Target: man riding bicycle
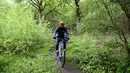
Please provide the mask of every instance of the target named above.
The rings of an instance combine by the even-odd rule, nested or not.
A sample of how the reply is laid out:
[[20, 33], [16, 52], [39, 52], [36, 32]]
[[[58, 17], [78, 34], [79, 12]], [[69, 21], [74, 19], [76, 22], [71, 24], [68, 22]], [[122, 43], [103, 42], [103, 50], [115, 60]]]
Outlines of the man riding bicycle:
[[59, 25], [55, 30], [53, 34], [53, 38], [56, 39], [56, 47], [55, 45], [56, 49], [56, 55], [57, 57], [59, 53], [58, 50], [59, 42], [60, 42], [59, 38], [62, 39], [64, 39], [63, 44], [64, 42], [64, 49], [66, 49], [66, 44], [69, 39], [69, 34], [68, 29], [63, 25], [65, 25], [64, 22], [60, 22]]

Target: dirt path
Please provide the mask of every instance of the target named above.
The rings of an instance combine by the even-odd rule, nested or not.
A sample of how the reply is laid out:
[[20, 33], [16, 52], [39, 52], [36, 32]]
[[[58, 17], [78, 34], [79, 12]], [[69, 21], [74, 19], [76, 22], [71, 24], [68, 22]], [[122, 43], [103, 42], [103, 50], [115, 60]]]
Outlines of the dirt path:
[[[58, 62], [59, 62], [57, 56], [55, 59], [56, 66], [58, 66], [60, 70], [61, 73], [84, 73], [82, 72], [78, 69], [74, 68], [70, 65], [69, 64], [65, 64], [63, 68], [61, 67], [60, 66]], [[49, 53], [53, 53], [51, 55], [55, 57], [54, 51], [53, 50], [49, 50]]]
[[65, 65], [63, 68], [59, 66], [58, 59], [55, 60], [56, 64], [59, 68], [62, 73], [83, 73], [79, 70], [71, 67], [70, 65], [66, 64]]

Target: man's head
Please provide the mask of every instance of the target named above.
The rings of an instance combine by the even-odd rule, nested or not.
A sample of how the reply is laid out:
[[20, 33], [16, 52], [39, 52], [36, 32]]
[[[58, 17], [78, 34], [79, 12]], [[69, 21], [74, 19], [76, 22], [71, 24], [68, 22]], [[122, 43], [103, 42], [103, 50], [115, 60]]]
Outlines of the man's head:
[[60, 27], [64, 27], [64, 22], [61, 22], [59, 23]]

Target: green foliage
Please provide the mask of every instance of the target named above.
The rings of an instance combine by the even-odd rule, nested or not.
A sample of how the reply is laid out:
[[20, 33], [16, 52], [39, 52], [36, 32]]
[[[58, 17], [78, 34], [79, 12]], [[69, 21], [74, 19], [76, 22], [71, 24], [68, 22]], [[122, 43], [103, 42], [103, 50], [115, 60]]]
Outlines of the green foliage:
[[19, 3], [23, 1], [25, 0], [13, 0], [17, 3]]
[[1, 72], [5, 72], [6, 67], [8, 66], [8, 62], [1, 60], [0, 61], [0, 70]]
[[[43, 73], [56, 73], [57, 69], [54, 67], [53, 58], [52, 56], [42, 56], [42, 54], [48, 54], [47, 52], [48, 50], [46, 46], [46, 44], [51, 42], [53, 40], [49, 39], [51, 38], [51, 33], [50, 29], [47, 28], [47, 23], [41, 24], [43, 23], [37, 24], [36, 23], [36, 22], [33, 17], [34, 17], [33, 15], [34, 13], [30, 6], [28, 7], [25, 3], [21, 3], [11, 4], [6, 1], [2, 1], [1, 3], [0, 1], [0, 21], [1, 19], [0, 26], [0, 72], [3, 73]], [[44, 47], [44, 50], [40, 50], [43, 49]]]
[[128, 61], [127, 63], [128, 58], [127, 54], [123, 54], [127, 52], [126, 51], [121, 49], [125, 46], [121, 45], [121, 44], [119, 40], [115, 41], [117, 40], [114, 39], [118, 37], [112, 38], [110, 36], [108, 37], [106, 38], [108, 39], [103, 39], [103, 37], [98, 38], [98, 40], [95, 38], [91, 36], [85, 36], [81, 37], [76, 37], [74, 38], [72, 37], [68, 45], [67, 52], [67, 57], [68, 61], [77, 66], [84, 71], [88, 73], [107, 73], [105, 72], [118, 73], [127, 72], [127, 69], [129, 69], [128, 65], [127, 67]]
[[15, 53], [13, 54], [18, 53], [16, 54], [23, 52], [21, 53], [25, 53], [29, 51], [29, 50], [33, 50], [39, 48], [43, 48], [44, 46], [44, 42], [45, 44], [48, 39], [49, 41], [49, 38], [47, 37], [49, 37], [51, 33], [49, 32], [51, 32], [47, 27], [46, 29], [47, 25], [48, 24], [42, 24], [36, 25], [35, 21], [33, 19], [33, 13], [31, 8], [23, 6], [26, 4], [16, 4], [16, 6], [10, 6], [9, 4], [10, 8], [5, 9], [4, 6], [2, 6], [0, 7], [4, 9], [0, 12], [4, 14], [0, 15], [2, 16], [1, 20], [2, 20], [0, 23], [0, 28], [1, 32], [0, 30], [1, 35], [0, 33], [1, 38], [0, 45], [1, 49], [0, 47], [0, 52], [11, 53]]
[[[83, 13], [82, 14], [83, 16], [81, 26], [82, 32], [97, 33], [104, 32], [102, 33], [110, 31], [111, 32], [116, 32], [112, 29], [115, 28], [112, 23], [109, 16], [108, 15], [108, 14], [101, 0], [87, 0], [86, 2], [84, 1], [81, 2], [81, 6], [83, 7], [82, 10]], [[125, 15], [122, 10], [120, 6], [117, 4], [112, 3], [105, 0], [106, 3], [109, 8], [111, 14], [114, 21], [117, 25], [118, 26], [124, 30], [126, 31], [127, 25], [128, 22]], [[122, 25], [123, 24], [125, 25]]]
[[[29, 55], [25, 57], [24, 56], [14, 55], [10, 55], [6, 54], [0, 55], [0, 72], [5, 73], [57, 73], [57, 70], [59, 69], [56, 68], [53, 60], [54, 60], [53, 56], [47, 54], [50, 54], [48, 53], [47, 53], [47, 49], [42, 50], [44, 49], [40, 50], [39, 52], [33, 52], [33, 54], [29, 54], [35, 57], [33, 57], [29, 56]], [[43, 53], [46, 55], [48, 56], [44, 56]]]
[[23, 72], [24, 73], [28, 73], [32, 72], [33, 73], [39, 73], [43, 72], [44, 73], [44, 72], [48, 73], [53, 72], [51, 73], [55, 73], [55, 68], [53, 64], [53, 60], [49, 57], [48, 58], [46, 57], [42, 57], [44, 58], [38, 57], [40, 58], [32, 59], [25, 59], [14, 61], [16, 62], [11, 65], [14, 67], [9, 67], [7, 71], [7, 73], [11, 73], [9, 72], [14, 73], [18, 73]]
[[122, 3], [120, 4], [125, 4], [129, 6], [130, 5], [129, 1], [130, 2], [129, 0], [110, 0], [108, 1], [118, 3], [118, 1]]
[[[70, 30], [70, 32], [74, 32], [77, 28], [76, 21], [76, 10], [74, 0], [44, 0], [41, 7], [44, 8], [45, 5], [45, 7], [44, 11], [40, 14], [44, 17], [40, 19], [44, 19], [46, 20], [41, 20], [42, 22], [38, 24], [35, 20], [37, 16], [35, 12], [29, 5], [25, 5], [28, 4], [22, 0], [12, 0], [13, 2], [2, 0], [0, 0], [0, 54], [0, 71], [4, 73], [43, 73], [57, 73], [53, 62], [53, 57], [51, 56], [46, 56], [42, 57], [40, 53], [40, 55], [35, 55], [36, 53], [35, 52], [40, 50], [40, 51], [49, 51], [47, 50], [41, 50], [42, 48], [50, 48], [45, 46], [45, 45], [49, 43], [49, 46], [53, 46], [53, 42], [51, 38], [52, 36], [51, 30], [57, 26], [59, 22], [60, 21], [64, 21], [66, 25]], [[115, 33], [115, 27], [117, 27], [121, 29], [126, 33], [128, 28], [128, 24], [129, 24], [126, 16], [119, 4], [118, 4], [114, 2], [118, 2], [114, 0], [104, 0], [106, 4], [107, 5], [113, 20], [116, 25], [117, 26], [113, 26], [112, 22], [109, 17], [108, 12], [104, 6], [102, 0], [80, 0], [81, 19], [82, 19], [80, 25], [79, 24], [82, 34], [78, 37], [72, 37], [68, 45], [67, 52], [67, 60], [75, 65], [84, 71], [88, 73], [129, 73], [130, 71], [128, 54], [124, 48], [124, 44], [119, 41], [120, 40]], [[127, 0], [120, 2], [128, 8], [129, 8], [129, 3], [125, 5], [125, 1], [129, 1]], [[100, 32], [104, 32], [102, 33], [107, 34], [108, 30], [110, 33], [106, 36], [102, 35], [100, 36]], [[96, 37], [89, 36], [93, 34], [95, 36], [99, 36], [95, 38]], [[29, 54], [33, 52], [34, 52], [33, 56], [29, 56], [31, 55]], [[52, 29], [50, 29], [46, 27], [50, 27]], [[111, 35], [110, 35], [111, 32], [113, 34]], [[42, 53], [46, 54], [45, 52]]]

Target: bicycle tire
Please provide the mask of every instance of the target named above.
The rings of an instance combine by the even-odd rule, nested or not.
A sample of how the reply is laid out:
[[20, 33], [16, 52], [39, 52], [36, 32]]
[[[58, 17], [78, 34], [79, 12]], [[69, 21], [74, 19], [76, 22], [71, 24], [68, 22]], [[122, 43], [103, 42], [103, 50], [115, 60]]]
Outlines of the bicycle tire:
[[64, 67], [65, 63], [65, 58], [66, 60], [65, 54], [65, 50], [64, 52], [64, 56], [63, 57], [59, 57], [60, 66], [63, 67]]

